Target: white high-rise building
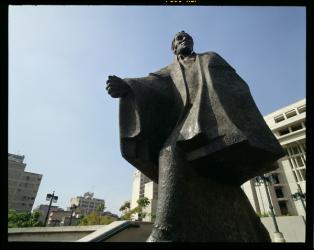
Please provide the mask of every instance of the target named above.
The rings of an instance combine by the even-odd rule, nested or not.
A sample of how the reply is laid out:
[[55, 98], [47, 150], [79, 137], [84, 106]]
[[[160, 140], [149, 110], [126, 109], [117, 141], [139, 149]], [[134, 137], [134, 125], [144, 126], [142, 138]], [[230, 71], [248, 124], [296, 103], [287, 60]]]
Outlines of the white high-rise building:
[[[153, 216], [156, 212], [156, 208], [158, 193], [158, 185], [151, 180], [146, 176], [138, 170], [136, 170], [133, 175], [132, 196], [130, 207], [133, 209], [138, 206], [137, 201], [140, 197], [145, 197], [149, 199], [150, 203], [144, 210], [147, 214], [147, 216], [142, 220], [145, 221], [152, 221], [154, 216]], [[138, 219], [138, 215], [137, 214], [132, 216], [134, 220]]]
[[[299, 215], [306, 216], [304, 208], [301, 200], [293, 200], [291, 195], [297, 193], [297, 192], [305, 194], [306, 192], [306, 146], [305, 142], [306, 138], [306, 100], [303, 99], [294, 103], [269, 114], [264, 117], [266, 122], [286, 152], [286, 156], [277, 161], [278, 169], [267, 174], [272, 174], [274, 183], [270, 185], [270, 194], [276, 216], [287, 215]], [[256, 186], [254, 178], [242, 185], [242, 187], [249, 199], [256, 212], [260, 214], [268, 213], [269, 209], [269, 206], [264, 186]], [[306, 204], [304, 200], [304, 205]]]

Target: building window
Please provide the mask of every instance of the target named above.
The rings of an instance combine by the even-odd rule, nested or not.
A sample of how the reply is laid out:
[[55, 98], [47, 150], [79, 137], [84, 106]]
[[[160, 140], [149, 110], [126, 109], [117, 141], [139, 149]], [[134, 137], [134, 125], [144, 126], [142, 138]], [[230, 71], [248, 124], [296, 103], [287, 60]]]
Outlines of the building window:
[[306, 144], [305, 143], [301, 143], [301, 147], [302, 147], [304, 152], [306, 152]]
[[297, 109], [300, 114], [305, 112], [306, 110], [306, 106], [304, 105], [297, 108]]
[[296, 145], [297, 146], [293, 146], [292, 149], [293, 154], [299, 154], [300, 152], [298, 146]]
[[296, 174], [298, 178], [297, 179], [298, 182], [301, 182], [302, 180], [302, 179], [300, 175], [299, 171], [295, 171]]
[[280, 183], [278, 174], [272, 174], [272, 178], [273, 184], [279, 184]]
[[286, 201], [278, 201], [278, 206], [279, 204], [280, 210], [282, 215], [287, 215], [288, 214], [288, 210], [287, 206]]
[[306, 169], [300, 169], [300, 172], [305, 182], [306, 178]]
[[300, 156], [298, 156], [295, 158], [297, 163], [298, 167], [303, 167], [304, 165], [304, 164]]
[[303, 142], [298, 145], [298, 144], [289, 145], [287, 148], [288, 156], [288, 160], [289, 160], [293, 175], [294, 175], [296, 182], [306, 181], [306, 174], [305, 165], [306, 167], [305, 154], [304, 144]]
[[296, 171], [292, 171], [293, 174], [295, 178], [295, 180], [298, 180], [297, 176], [295, 172]]
[[285, 114], [287, 118], [290, 118], [297, 115], [296, 111], [294, 110], [292, 110], [285, 113]]
[[275, 189], [276, 197], [279, 198], [283, 198], [284, 196], [283, 192], [281, 187], [276, 187]]
[[303, 128], [302, 125], [303, 124], [298, 124], [291, 126], [291, 130], [294, 131], [301, 130]]
[[286, 135], [286, 134], [290, 133], [289, 129], [288, 128], [284, 128], [284, 129], [278, 131], [280, 136]]
[[277, 123], [281, 122], [282, 121], [286, 119], [284, 117], [281, 113], [281, 115], [274, 117], [274, 121]]

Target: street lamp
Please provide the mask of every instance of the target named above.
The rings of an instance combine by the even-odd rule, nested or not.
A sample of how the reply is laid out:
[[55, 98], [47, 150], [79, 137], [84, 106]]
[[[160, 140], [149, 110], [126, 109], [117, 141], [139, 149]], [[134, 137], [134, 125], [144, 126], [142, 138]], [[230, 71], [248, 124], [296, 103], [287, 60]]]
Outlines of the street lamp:
[[71, 212], [69, 224], [69, 226], [71, 226], [73, 214], [75, 210], [76, 212], [77, 205], [75, 205], [73, 204], [70, 208]]
[[54, 193], [55, 192], [54, 190], [52, 194], [47, 194], [46, 199], [48, 201], [50, 201], [48, 209], [45, 220], [44, 226], [48, 225], [47, 224], [48, 219], [51, 206], [52, 202], [56, 203], [58, 199], [58, 196], [55, 196]]
[[270, 211], [269, 211], [271, 215], [275, 229], [274, 236], [274, 242], [285, 242], [285, 240], [282, 233], [279, 230], [276, 218], [274, 212], [271, 200], [269, 190], [267, 183], [269, 184], [274, 183], [274, 176], [272, 175], [267, 176], [263, 175], [261, 176], [259, 176], [255, 177], [255, 185], [257, 186], [261, 186], [259, 185], [264, 184], [265, 189]]
[[301, 202], [305, 212], [306, 212], [306, 207], [304, 202], [306, 198], [306, 194], [302, 192], [301, 188], [299, 184], [297, 184], [297, 188], [298, 186], [297, 191], [299, 191], [295, 193], [291, 195], [291, 196], [294, 201], [301, 200]]

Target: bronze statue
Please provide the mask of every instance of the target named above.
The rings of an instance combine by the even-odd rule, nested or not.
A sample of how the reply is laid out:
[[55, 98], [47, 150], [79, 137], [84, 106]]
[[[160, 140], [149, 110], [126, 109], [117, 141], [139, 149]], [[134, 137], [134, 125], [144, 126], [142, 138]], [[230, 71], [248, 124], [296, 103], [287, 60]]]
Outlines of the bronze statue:
[[158, 201], [156, 218], [151, 235], [147, 241], [228, 242], [270, 242], [269, 234], [252, 208], [240, 185], [253, 177], [274, 169], [273, 162], [284, 155], [284, 151], [268, 127], [258, 109], [250, 93], [248, 85], [241, 79], [233, 68], [217, 53], [209, 52], [198, 54], [193, 51], [193, 38], [182, 30], [173, 39], [171, 48], [175, 55], [174, 62], [158, 71], [150, 74], [146, 77], [121, 79], [115, 76], [109, 76], [106, 89], [113, 98], [120, 98], [120, 135], [122, 156], [135, 167], [158, 184]]

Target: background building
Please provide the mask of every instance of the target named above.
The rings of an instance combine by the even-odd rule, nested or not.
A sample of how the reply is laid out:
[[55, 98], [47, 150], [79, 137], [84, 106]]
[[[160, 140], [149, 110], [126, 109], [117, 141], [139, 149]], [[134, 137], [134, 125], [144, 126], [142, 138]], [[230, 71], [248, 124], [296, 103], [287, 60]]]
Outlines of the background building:
[[147, 213], [146, 217], [143, 218], [143, 221], [147, 221], [151, 222], [154, 221], [156, 214], [157, 207], [158, 193], [158, 184], [152, 181], [148, 182], [147, 182], [144, 187], [144, 197], [148, 198], [150, 202], [150, 203], [143, 211]]
[[[48, 211], [49, 205], [46, 205], [42, 204], [40, 205], [33, 210], [35, 211], [39, 211], [40, 213], [39, 221], [43, 223], [45, 222], [45, 219]], [[50, 212], [61, 211], [63, 211], [63, 209], [58, 207], [59, 206], [51, 206], [50, 208]]]
[[70, 220], [71, 215], [72, 212], [70, 211], [58, 210], [60, 211], [53, 211], [49, 213], [48, 221], [47, 222], [47, 226], [68, 226], [70, 223], [70, 221], [71, 219], [71, 225], [75, 225], [77, 221], [77, 218], [74, 214]]
[[30, 212], [32, 209], [39, 187], [40, 183], [41, 183], [42, 175], [25, 171], [26, 164], [24, 162], [24, 156], [12, 154], [8, 153], [8, 208], [23, 212]]
[[[266, 122], [286, 152], [286, 156], [277, 161], [278, 169], [269, 173], [273, 177], [274, 183], [270, 187], [270, 194], [276, 216], [285, 215], [299, 215], [306, 216], [301, 200], [293, 200], [291, 195], [301, 191], [305, 194], [306, 192], [306, 146], [305, 142], [306, 138], [306, 103], [305, 99], [303, 99], [269, 114], [264, 117]], [[260, 214], [268, 213], [268, 203], [264, 187], [262, 186], [255, 186], [255, 181], [253, 179], [245, 183], [244, 183], [242, 187], [249, 199], [256, 212]]]
[[[157, 200], [158, 196], [158, 185], [138, 170], [136, 170], [133, 175], [132, 193], [132, 197], [131, 201], [130, 208], [133, 209], [138, 206], [137, 201], [140, 197], [145, 197], [149, 199], [150, 203], [144, 210], [148, 215], [142, 220], [145, 221], [152, 221], [154, 216], [152, 217], [151, 215], [156, 213]], [[132, 219], [136, 220], [138, 219], [138, 215], [136, 214], [132, 216]]]
[[[95, 193], [87, 192], [82, 196], [80, 196], [73, 198], [71, 198], [70, 202], [70, 206], [71, 208], [74, 204], [76, 207], [76, 212], [80, 214], [87, 214], [96, 211], [99, 206], [105, 206], [105, 201], [102, 199], [98, 199], [93, 197]], [[69, 207], [68, 210], [70, 209]]]

